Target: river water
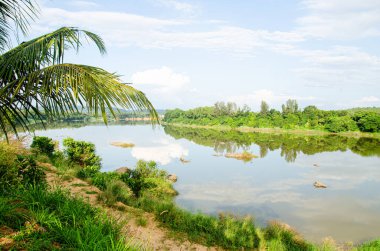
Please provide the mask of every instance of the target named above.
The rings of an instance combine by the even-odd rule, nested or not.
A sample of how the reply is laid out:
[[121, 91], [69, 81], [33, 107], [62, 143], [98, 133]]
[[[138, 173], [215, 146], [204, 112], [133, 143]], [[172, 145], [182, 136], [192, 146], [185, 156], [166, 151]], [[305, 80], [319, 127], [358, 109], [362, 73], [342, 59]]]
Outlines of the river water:
[[[238, 215], [252, 214], [258, 224], [264, 226], [268, 221], [277, 220], [284, 222], [298, 230], [306, 239], [318, 242], [329, 236], [340, 242], [352, 241], [359, 242], [380, 237], [380, 140], [365, 138], [350, 138], [335, 136], [304, 136], [285, 134], [273, 134], [222, 132], [212, 130], [171, 127], [159, 127], [153, 128], [149, 125], [136, 125], [120, 124], [107, 126], [101, 125], [71, 126], [34, 132], [36, 135], [47, 136], [60, 141], [67, 137], [94, 143], [103, 163], [102, 171], [111, 171], [123, 166], [133, 167], [138, 159], [157, 161], [159, 167], [179, 176], [175, 188], [180, 194], [175, 198], [178, 205], [189, 210], [213, 214], [228, 212]], [[239, 153], [246, 150], [258, 156], [249, 162], [223, 157], [227, 153]], [[136, 144], [134, 148], [121, 148], [110, 145], [114, 141], [123, 141]], [[327, 185], [327, 189], [317, 189], [312, 185], [316, 180]], [[185, 163], [180, 162], [181, 157], [191, 162]]]

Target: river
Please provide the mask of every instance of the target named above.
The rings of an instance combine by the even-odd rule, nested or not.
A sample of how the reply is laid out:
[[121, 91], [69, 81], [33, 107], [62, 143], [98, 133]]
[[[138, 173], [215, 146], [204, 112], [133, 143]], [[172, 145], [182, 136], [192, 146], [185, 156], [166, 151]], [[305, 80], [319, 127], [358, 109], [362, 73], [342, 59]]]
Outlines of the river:
[[[159, 167], [179, 176], [175, 188], [179, 193], [175, 200], [178, 205], [189, 210], [213, 214], [228, 212], [238, 215], [252, 214], [258, 224], [264, 226], [268, 221], [279, 220], [292, 226], [308, 240], [319, 242], [325, 237], [330, 236], [339, 242], [352, 241], [356, 243], [380, 237], [380, 143], [379, 139], [363, 138], [349, 138], [337, 136], [305, 136], [286, 134], [271, 134], [228, 132], [220, 132], [212, 130], [183, 128], [166, 126], [153, 128], [149, 125], [118, 124], [106, 126], [102, 125], [82, 125], [36, 131], [35, 135], [48, 136], [61, 142], [66, 137], [93, 142], [103, 162], [102, 171], [111, 171], [123, 166], [133, 167], [138, 159], [157, 161]], [[258, 156], [249, 162], [223, 157], [227, 153], [238, 153], [246, 150]], [[134, 148], [121, 148], [110, 145], [114, 141], [123, 141], [136, 144]], [[316, 189], [313, 184], [317, 180], [327, 185], [327, 189]], [[181, 157], [191, 162], [185, 163], [180, 161]]]

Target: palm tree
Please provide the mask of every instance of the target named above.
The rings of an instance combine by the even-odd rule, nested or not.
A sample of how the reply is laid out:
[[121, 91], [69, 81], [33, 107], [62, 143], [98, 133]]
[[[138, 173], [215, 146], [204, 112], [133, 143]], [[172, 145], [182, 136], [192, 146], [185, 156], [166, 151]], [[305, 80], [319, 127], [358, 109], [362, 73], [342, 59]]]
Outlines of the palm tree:
[[[96, 67], [84, 65], [64, 63], [64, 52], [69, 49], [79, 50], [83, 41], [93, 42], [102, 54], [106, 53], [104, 42], [99, 36], [91, 32], [71, 27], [63, 27], [53, 32], [22, 43], [0, 55], [0, 130], [6, 134], [12, 132], [17, 135], [18, 127], [28, 131], [30, 123], [34, 121], [43, 121], [43, 114], [49, 118], [54, 118], [78, 111], [80, 107], [86, 107], [88, 112], [97, 116], [101, 114], [105, 123], [107, 123], [106, 111], [108, 108], [114, 117], [119, 108], [134, 110], [147, 110], [155, 123], [157, 119], [157, 113], [152, 105], [143, 93], [126, 84], [121, 83], [117, 75]], [[17, 30], [26, 33], [28, 26], [28, 21], [37, 16], [37, 11], [33, 2], [29, 0], [0, 0], [0, 48], [3, 52], [10, 40], [10, 31], [14, 31], [10, 23], [14, 23]]]

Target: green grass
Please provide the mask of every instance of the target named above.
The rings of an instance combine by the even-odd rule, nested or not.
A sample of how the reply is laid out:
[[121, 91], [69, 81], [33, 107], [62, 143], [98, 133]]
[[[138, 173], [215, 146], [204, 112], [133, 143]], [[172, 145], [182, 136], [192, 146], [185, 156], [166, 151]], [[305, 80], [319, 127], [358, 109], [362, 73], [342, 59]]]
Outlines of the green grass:
[[355, 249], [353, 250], [358, 251], [375, 251], [380, 250], [380, 239], [379, 239], [365, 243], [361, 245]]
[[157, 220], [170, 229], [176, 232], [186, 233], [189, 240], [210, 246], [217, 245], [228, 249], [245, 248], [258, 248], [260, 240], [256, 232], [256, 228], [252, 219], [250, 218], [245, 218], [239, 219], [229, 215], [221, 215], [217, 217], [210, 216], [199, 213], [195, 214], [177, 207], [174, 203], [169, 200], [157, 200], [150, 195], [144, 195], [139, 198], [136, 205], [146, 211], [154, 213]]
[[146, 227], [147, 225], [147, 219], [142, 217], [138, 217], [136, 220], [136, 224], [139, 226]]
[[94, 194], [98, 194], [98, 192], [94, 191], [86, 191], [85, 193], [89, 195]]
[[120, 226], [115, 222], [107, 218], [105, 214], [79, 199], [69, 197], [67, 193], [61, 190], [58, 190], [50, 192], [37, 187], [33, 188], [16, 190], [6, 196], [2, 195], [0, 198], [0, 224], [11, 228], [19, 233], [13, 237], [16, 242], [12, 249], [41, 250], [51, 250], [57, 247], [66, 250], [136, 250], [138, 249], [125, 243], [125, 240], [121, 237]]

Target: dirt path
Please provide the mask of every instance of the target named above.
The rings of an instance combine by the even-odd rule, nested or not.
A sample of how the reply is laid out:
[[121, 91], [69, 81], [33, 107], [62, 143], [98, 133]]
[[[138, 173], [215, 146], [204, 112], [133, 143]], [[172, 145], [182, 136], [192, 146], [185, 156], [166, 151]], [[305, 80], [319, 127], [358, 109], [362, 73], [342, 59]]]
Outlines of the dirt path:
[[[155, 219], [153, 214], [147, 213], [139, 209], [131, 207], [119, 202], [112, 207], [108, 207], [98, 202], [97, 197], [102, 191], [86, 182], [78, 178], [59, 175], [56, 168], [49, 164], [44, 163], [40, 163], [46, 170], [46, 176], [48, 184], [53, 188], [61, 187], [68, 190], [73, 196], [82, 198], [93, 206], [102, 208], [106, 211], [108, 215], [124, 225], [123, 229], [122, 229], [131, 242], [141, 246], [141, 250], [222, 250], [215, 248], [210, 248], [184, 240], [177, 240], [169, 236], [170, 234], [168, 230], [159, 226]], [[146, 226], [141, 226], [137, 222], [137, 218], [143, 218], [146, 222]]]

